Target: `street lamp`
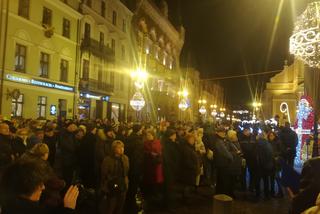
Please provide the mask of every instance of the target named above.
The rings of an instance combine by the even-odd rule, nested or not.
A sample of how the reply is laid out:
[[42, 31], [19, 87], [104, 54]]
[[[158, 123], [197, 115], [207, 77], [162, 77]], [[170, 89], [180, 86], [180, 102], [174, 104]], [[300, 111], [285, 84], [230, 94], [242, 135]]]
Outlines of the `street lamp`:
[[131, 72], [131, 76], [134, 81], [134, 83], [136, 91], [130, 101], [130, 106], [136, 111], [141, 111], [145, 105], [145, 101], [141, 92], [139, 92], [143, 89], [145, 81], [147, 80], [148, 74], [145, 70], [143, 70], [140, 68], [139, 68], [135, 71]]
[[202, 106], [199, 108], [199, 112], [203, 115], [206, 114], [207, 111], [205, 106], [207, 102], [205, 99], [202, 99], [201, 101], [201, 99], [197, 102]]
[[182, 97], [182, 98], [178, 106], [180, 110], [185, 111], [189, 106], [187, 102], [187, 98], [189, 94], [187, 90], [188, 89], [183, 89], [183, 90], [178, 92], [178, 96], [181, 97]]

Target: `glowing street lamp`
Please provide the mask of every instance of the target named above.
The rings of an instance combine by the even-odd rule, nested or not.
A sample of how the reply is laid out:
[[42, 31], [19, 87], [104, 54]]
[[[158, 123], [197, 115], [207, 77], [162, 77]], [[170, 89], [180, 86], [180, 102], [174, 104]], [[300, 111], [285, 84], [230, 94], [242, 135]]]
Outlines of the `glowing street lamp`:
[[204, 105], [202, 105], [199, 110], [199, 111], [202, 115], [206, 114], [207, 111]]
[[215, 109], [213, 111], [212, 109], [211, 116], [216, 117], [218, 113], [217, 112]]
[[131, 100], [130, 101], [130, 106], [136, 111], [138, 111], [142, 110], [145, 105], [145, 101], [142, 94], [140, 92], [136, 92], [133, 96]]
[[188, 89], [183, 89], [183, 90], [178, 92], [178, 95], [183, 97], [186, 98], [189, 94], [187, 90]]
[[178, 106], [180, 110], [181, 109], [183, 111], [184, 111], [189, 107], [187, 101], [184, 99], [182, 99]]

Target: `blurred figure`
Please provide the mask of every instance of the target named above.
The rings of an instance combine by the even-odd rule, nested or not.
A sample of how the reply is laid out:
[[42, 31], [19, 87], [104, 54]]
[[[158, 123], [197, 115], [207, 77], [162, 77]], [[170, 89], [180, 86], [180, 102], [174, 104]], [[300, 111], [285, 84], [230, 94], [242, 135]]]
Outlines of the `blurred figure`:
[[16, 133], [16, 138], [15, 136], [14, 141], [12, 145], [12, 148], [16, 158], [20, 157], [27, 149], [27, 141], [29, 134], [29, 130], [26, 128], [20, 128], [22, 129], [18, 129]]
[[116, 139], [112, 144], [112, 152], [110, 156], [105, 157], [102, 164], [101, 169], [101, 188], [106, 197], [106, 203], [107, 201], [106, 207], [103, 213], [112, 214], [122, 214], [124, 204], [128, 187], [129, 179], [128, 181], [129, 162], [128, 157], [124, 153], [124, 143]]
[[261, 178], [263, 181], [264, 193], [265, 199], [269, 199], [270, 195], [270, 177], [272, 173], [273, 165], [273, 154], [272, 147], [268, 140], [267, 130], [263, 129], [262, 131], [263, 132], [258, 134], [257, 139], [257, 160], [258, 166], [257, 175], [255, 183], [256, 187], [256, 197], [259, 198], [261, 190], [260, 191], [260, 186]]
[[162, 162], [163, 162], [162, 157], [162, 146], [160, 140], [156, 139], [156, 133], [152, 129], [146, 130], [146, 139], [144, 143], [144, 164], [143, 191], [145, 195], [147, 202], [151, 203], [155, 201], [155, 199], [159, 196], [160, 188], [164, 180]]
[[[275, 197], [279, 197], [281, 198], [283, 197], [283, 193], [282, 186], [280, 180], [280, 176], [281, 166], [280, 162], [281, 156], [281, 145], [279, 140], [275, 132], [270, 132], [268, 135], [268, 140], [272, 147], [273, 157], [273, 162], [274, 162], [272, 171], [270, 183], [271, 185], [270, 190], [271, 196]], [[278, 193], [276, 195], [275, 192], [275, 184], [277, 184]]]
[[[35, 161], [29, 161], [21, 160], [13, 164], [7, 169], [3, 175], [1, 182], [1, 198], [3, 198], [2, 207], [2, 214], [12, 214], [29, 213], [46, 214], [47, 210], [43, 208], [39, 202], [40, 198], [45, 187], [44, 183], [46, 182], [47, 178], [46, 171], [42, 165]], [[63, 207], [57, 210], [53, 213], [72, 213], [76, 206], [76, 203], [79, 192], [77, 186], [71, 186], [67, 192], [64, 197], [63, 203]]]
[[293, 131], [290, 126], [290, 123], [286, 122], [285, 125], [285, 127], [281, 130], [280, 135], [280, 140], [282, 144], [282, 155], [286, 163], [293, 168], [294, 164], [294, 160], [296, 155], [296, 148], [298, 144], [298, 138], [296, 132]]
[[195, 150], [195, 142], [196, 140], [194, 135], [192, 134], [187, 134], [186, 137], [186, 144], [182, 145], [181, 148], [181, 177], [184, 185], [184, 189], [183, 196], [187, 199], [188, 199], [190, 192], [190, 188], [195, 186], [196, 182], [196, 178], [200, 171], [200, 165], [199, 161], [198, 156]]
[[58, 141], [57, 135], [56, 135], [54, 131], [55, 131], [53, 127], [51, 126], [46, 126], [44, 132], [44, 142], [49, 148], [50, 153], [49, 154], [48, 161], [52, 167], [54, 166], [56, 154], [56, 149]]
[[216, 138], [214, 142], [214, 157], [217, 170], [216, 195], [217, 194], [225, 194], [231, 196], [233, 195], [232, 178], [230, 174], [230, 168], [233, 161], [233, 157], [231, 152], [229, 151], [228, 144], [225, 138], [226, 136], [226, 132], [224, 127], [223, 126], [219, 126], [216, 130]]

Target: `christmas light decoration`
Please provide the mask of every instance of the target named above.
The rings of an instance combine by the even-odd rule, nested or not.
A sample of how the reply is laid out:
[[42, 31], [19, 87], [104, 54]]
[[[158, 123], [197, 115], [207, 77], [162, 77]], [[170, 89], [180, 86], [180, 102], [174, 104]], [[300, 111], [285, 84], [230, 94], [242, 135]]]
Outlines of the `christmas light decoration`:
[[131, 100], [130, 101], [130, 106], [136, 111], [138, 111], [142, 110], [145, 105], [145, 101], [142, 94], [140, 92], [136, 92], [133, 96]]
[[182, 99], [178, 106], [180, 110], [181, 109], [183, 111], [184, 111], [188, 108], [188, 104], [186, 100], [184, 99]]
[[199, 110], [200, 113], [202, 114], [206, 114], [206, 110], [205, 106], [201, 106]]
[[290, 53], [295, 55], [299, 59], [303, 61], [311, 67], [315, 67], [320, 68], [320, 31], [319, 26], [320, 28], [320, 2], [313, 2], [308, 4], [307, 8], [297, 19], [294, 30], [293, 34], [290, 38]]
[[211, 116], [216, 117], [218, 113], [217, 112], [215, 109], [213, 111], [212, 109]]

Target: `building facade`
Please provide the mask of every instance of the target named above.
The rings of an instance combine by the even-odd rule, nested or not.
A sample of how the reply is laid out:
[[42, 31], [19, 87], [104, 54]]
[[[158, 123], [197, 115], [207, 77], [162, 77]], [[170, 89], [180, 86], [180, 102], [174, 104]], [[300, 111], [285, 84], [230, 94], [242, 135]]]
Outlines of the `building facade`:
[[[136, 39], [134, 45], [136, 51], [134, 56], [136, 69], [145, 69], [148, 74], [148, 79], [143, 92], [146, 103], [146, 106], [138, 114], [131, 109], [131, 119], [139, 117], [139, 120], [152, 121], [158, 121], [162, 119], [171, 120], [177, 120], [179, 116], [179, 111], [178, 106], [179, 100], [177, 94], [180, 88], [181, 81], [180, 60], [180, 55], [184, 42], [184, 28], [180, 25], [177, 30], [168, 19], [168, 6], [165, 1], [161, 1], [161, 6], [157, 5], [152, 0], [144, 0], [146, 1], [137, 0], [134, 10], [134, 14], [132, 22], [133, 33]], [[133, 85], [131, 92], [131, 97], [135, 92]]]
[[68, 4], [62, 1], [52, 0], [39, 0], [35, 1], [27, 0], [11, 0], [9, 1], [4, 1], [1, 16], [0, 59], [1, 77], [1, 115], [8, 117], [43, 118], [50, 119], [58, 117], [63, 117], [72, 118], [74, 115], [75, 92], [77, 87], [75, 83], [77, 56], [77, 48], [78, 44], [77, 35], [78, 23], [82, 16], [80, 13], [72, 9], [78, 7], [78, 0], [68, 0]]
[[[296, 112], [299, 99], [303, 95], [304, 91], [304, 77], [305, 67], [303, 63], [299, 60], [295, 60], [293, 64], [289, 66], [285, 65], [283, 70], [270, 79], [270, 81], [266, 84], [266, 88], [264, 91], [262, 101], [263, 105], [262, 106], [263, 117], [266, 119], [272, 118], [276, 115], [278, 115], [280, 119], [280, 124], [282, 125], [290, 118], [292, 124], [294, 124], [296, 117]], [[287, 103], [289, 108], [289, 115], [280, 111], [280, 106], [283, 102]]]
[[79, 85], [78, 114], [80, 118], [107, 118], [111, 120], [120, 121], [126, 120], [128, 104], [129, 86], [129, 81], [131, 66], [131, 45], [130, 38], [132, 13], [121, 1], [115, 0], [84, 0], [80, 5], [80, 10], [83, 15], [80, 26], [81, 54], [80, 65], [81, 67], [79, 75]]

